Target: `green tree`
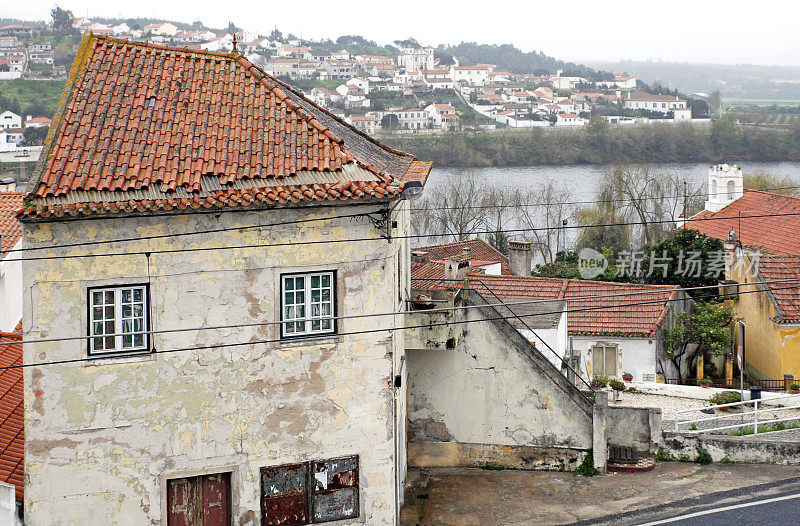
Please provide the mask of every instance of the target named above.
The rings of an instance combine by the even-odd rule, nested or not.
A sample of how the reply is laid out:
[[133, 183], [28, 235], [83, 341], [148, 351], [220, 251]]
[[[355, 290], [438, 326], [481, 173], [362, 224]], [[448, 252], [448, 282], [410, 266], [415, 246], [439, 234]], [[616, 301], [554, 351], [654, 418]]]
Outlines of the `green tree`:
[[688, 378], [697, 356], [706, 354], [716, 356], [720, 356], [730, 349], [732, 338], [730, 327], [732, 323], [737, 320], [732, 308], [722, 303], [712, 302], [700, 302], [695, 304], [692, 310], [679, 313], [676, 317], [674, 326], [664, 329], [664, 343], [667, 357], [676, 369], [682, 381]]
[[72, 11], [61, 9], [58, 5], [55, 8], [51, 10], [52, 25], [54, 31], [73, 32], [72, 23], [74, 17]]
[[[724, 279], [724, 246], [721, 240], [707, 236], [695, 230], [681, 228], [659, 243], [645, 247], [641, 265], [644, 283], [662, 285], [677, 285], [684, 288], [716, 285], [720, 279]], [[717, 295], [716, 288], [687, 291], [694, 299], [707, 300]]]

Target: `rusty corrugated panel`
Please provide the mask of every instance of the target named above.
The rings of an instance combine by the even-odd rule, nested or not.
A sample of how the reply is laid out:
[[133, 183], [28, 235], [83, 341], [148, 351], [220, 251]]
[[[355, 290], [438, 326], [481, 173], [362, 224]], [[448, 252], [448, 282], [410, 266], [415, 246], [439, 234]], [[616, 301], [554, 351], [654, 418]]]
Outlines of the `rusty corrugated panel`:
[[309, 463], [262, 468], [261, 472], [262, 484], [262, 526], [291, 526], [309, 523], [309, 498], [308, 485]]

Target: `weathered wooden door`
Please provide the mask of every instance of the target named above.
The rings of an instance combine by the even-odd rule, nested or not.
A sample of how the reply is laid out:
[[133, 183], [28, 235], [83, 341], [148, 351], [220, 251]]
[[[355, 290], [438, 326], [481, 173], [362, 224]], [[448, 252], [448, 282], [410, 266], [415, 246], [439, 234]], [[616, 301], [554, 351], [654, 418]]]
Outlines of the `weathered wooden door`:
[[223, 473], [169, 480], [167, 486], [168, 526], [229, 526], [231, 513], [230, 496], [230, 473]]

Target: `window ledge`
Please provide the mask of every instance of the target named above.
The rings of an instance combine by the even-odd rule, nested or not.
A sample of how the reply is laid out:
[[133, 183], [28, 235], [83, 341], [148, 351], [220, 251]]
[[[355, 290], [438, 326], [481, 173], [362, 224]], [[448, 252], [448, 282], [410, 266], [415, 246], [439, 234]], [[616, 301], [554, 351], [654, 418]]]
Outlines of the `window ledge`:
[[335, 344], [343, 342], [343, 338], [341, 335], [333, 334], [321, 334], [319, 335], [295, 336], [281, 339], [280, 343], [281, 347], [299, 347], [313, 345]]
[[133, 363], [138, 363], [151, 361], [155, 361], [158, 353], [146, 352], [148, 353], [129, 354], [131, 355], [119, 354], [114, 354], [106, 356], [90, 355], [88, 356], [88, 360], [83, 362], [81, 366], [88, 367], [122, 364]]

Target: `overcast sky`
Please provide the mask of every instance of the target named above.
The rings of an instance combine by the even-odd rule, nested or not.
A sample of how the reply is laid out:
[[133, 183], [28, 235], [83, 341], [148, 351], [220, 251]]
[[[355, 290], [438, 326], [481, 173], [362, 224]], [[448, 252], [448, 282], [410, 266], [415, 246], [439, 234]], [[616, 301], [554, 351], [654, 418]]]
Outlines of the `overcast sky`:
[[[198, 19], [211, 26], [224, 27], [229, 20], [246, 29], [266, 33], [276, 26], [286, 34], [290, 32], [307, 38], [336, 37], [343, 34], [359, 34], [383, 44], [412, 36], [424, 44], [455, 43], [470, 41], [482, 43], [511, 43], [526, 51], [537, 50], [560, 59], [578, 61], [634, 59], [737, 64], [744, 63], [800, 66], [800, 4], [794, 0], [737, 1], [681, 0], [552, 1], [512, 0], [489, 2], [414, 0], [325, 0], [277, 1], [139, 0], [132, 2], [114, 2], [107, 0], [65, 0], [58, 4], [78, 16], [153, 17], [191, 22]], [[3, 0], [0, 16], [30, 19], [47, 19], [55, 2], [35, 0]]]

